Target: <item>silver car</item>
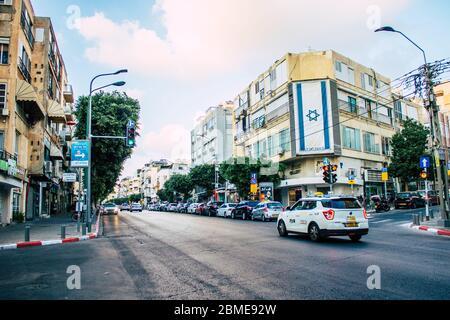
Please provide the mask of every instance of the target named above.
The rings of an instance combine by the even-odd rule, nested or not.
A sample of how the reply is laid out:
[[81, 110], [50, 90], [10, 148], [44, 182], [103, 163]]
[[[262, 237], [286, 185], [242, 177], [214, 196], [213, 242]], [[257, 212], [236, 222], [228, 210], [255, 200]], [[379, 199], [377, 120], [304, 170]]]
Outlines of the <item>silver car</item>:
[[264, 222], [269, 221], [276, 221], [281, 213], [285, 210], [284, 209], [283, 205], [279, 202], [269, 201], [271, 202], [263, 202], [259, 204], [253, 209], [252, 214], [252, 220], [260, 220]]

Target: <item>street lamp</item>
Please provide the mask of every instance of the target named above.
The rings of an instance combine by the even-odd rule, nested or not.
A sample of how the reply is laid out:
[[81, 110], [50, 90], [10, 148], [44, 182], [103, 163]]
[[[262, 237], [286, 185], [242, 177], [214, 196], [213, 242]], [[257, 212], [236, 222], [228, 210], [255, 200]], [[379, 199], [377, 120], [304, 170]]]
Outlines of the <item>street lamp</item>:
[[129, 71], [126, 69], [122, 69], [113, 73], [109, 73], [103, 74], [98, 75], [93, 78], [90, 83], [90, 88], [88, 109], [87, 116], [87, 137], [89, 142], [88, 163], [87, 186], [87, 219], [88, 229], [91, 233], [91, 199], [91, 183], [92, 161], [92, 153], [91, 155], [92, 146], [92, 94], [96, 91], [112, 86], [122, 87], [126, 84], [124, 81], [115, 82], [95, 89], [93, 89], [93, 84], [96, 79], [107, 76], [116, 75], [123, 73], [127, 73]]
[[[430, 122], [432, 138], [433, 142], [432, 147], [435, 157], [437, 158], [436, 163], [440, 164], [440, 156], [437, 150], [440, 148], [442, 139], [441, 135], [439, 119], [439, 110], [435, 103], [433, 88], [433, 86], [425, 51], [417, 44], [402, 32], [397, 30], [390, 26], [385, 26], [375, 30], [375, 32], [391, 32], [400, 34], [422, 52], [425, 64], [425, 70], [428, 100], [429, 100], [429, 108], [425, 107], [430, 112]], [[443, 179], [441, 167], [437, 167], [437, 175], [440, 192], [441, 219], [445, 227], [450, 223], [447, 219], [447, 211], [444, 199], [446, 199], [448, 204], [447, 204], [450, 210], [450, 198], [448, 194], [448, 179]], [[448, 162], [448, 151], [445, 152], [446, 158], [446, 162]], [[445, 198], [443, 190], [446, 193]]]

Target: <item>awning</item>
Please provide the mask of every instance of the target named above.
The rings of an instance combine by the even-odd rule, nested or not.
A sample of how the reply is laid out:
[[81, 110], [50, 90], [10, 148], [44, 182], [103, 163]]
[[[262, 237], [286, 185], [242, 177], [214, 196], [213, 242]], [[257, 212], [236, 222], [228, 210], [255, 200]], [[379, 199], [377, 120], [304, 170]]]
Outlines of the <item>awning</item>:
[[62, 105], [58, 102], [54, 100], [48, 100], [48, 109], [47, 107], [48, 113], [48, 117], [53, 121], [51, 122], [60, 123], [65, 123], [66, 121], [66, 115]]
[[64, 157], [62, 152], [56, 145], [52, 144], [51, 147], [50, 153], [50, 157], [57, 160], [64, 160]]
[[38, 98], [38, 96], [33, 86], [26, 81], [18, 79], [17, 81], [16, 94], [16, 101], [25, 103], [25, 112], [29, 112], [31, 114], [36, 118], [41, 119], [45, 117], [45, 112], [43, 107]]

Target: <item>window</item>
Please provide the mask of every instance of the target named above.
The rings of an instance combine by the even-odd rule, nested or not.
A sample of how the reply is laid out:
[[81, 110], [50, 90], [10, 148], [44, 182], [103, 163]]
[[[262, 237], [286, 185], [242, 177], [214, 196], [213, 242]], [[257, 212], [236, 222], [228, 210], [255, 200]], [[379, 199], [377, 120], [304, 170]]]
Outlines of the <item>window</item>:
[[286, 130], [282, 130], [279, 135], [280, 139], [280, 149], [283, 151], [290, 151], [291, 147], [289, 136], [289, 129], [284, 129]]
[[354, 69], [353, 69], [349, 67], [348, 70], [348, 82], [353, 85], [355, 84], [355, 76]]
[[365, 74], [363, 73], [361, 73], [361, 80], [360, 78], [361, 82], [361, 85], [362, 89], [366, 89]]
[[342, 72], [342, 63], [338, 61], [336, 61], [335, 64], [335, 68], [337, 72]]
[[368, 75], [368, 83], [370, 87], [373, 87], [374, 78], [372, 76]]
[[350, 112], [355, 113], [357, 113], [357, 102], [356, 98], [350, 96], [348, 97]]
[[402, 115], [402, 105], [401, 101], [398, 100], [394, 102], [395, 116], [400, 120], [402, 120], [403, 116]]
[[390, 141], [390, 139], [386, 137], [382, 137], [382, 154], [386, 156], [391, 156]]
[[0, 0], [0, 5], [12, 5], [12, 0]]
[[28, 82], [31, 82], [31, 76], [30, 72], [31, 68], [31, 62], [28, 53], [22, 43], [21, 46], [21, 54], [19, 57], [18, 66], [24, 77]]
[[269, 157], [273, 157], [275, 154], [274, 141], [273, 136], [271, 136], [267, 138], [268, 150], [268, 155]]
[[258, 80], [255, 84], [255, 94], [258, 94], [260, 90], [260, 84]]
[[9, 39], [0, 38], [0, 64], [8, 64], [9, 60]]
[[360, 134], [360, 130], [348, 127], [343, 127], [343, 143], [344, 147], [350, 149], [354, 150], [361, 151]]
[[380, 152], [379, 147], [380, 146], [375, 143], [375, 134], [374, 134], [366, 132], [363, 134], [364, 144], [364, 151], [370, 153], [375, 153], [379, 154]]
[[4, 147], [4, 132], [2, 131], [0, 131], [0, 154], [3, 153]]
[[15, 142], [15, 155], [17, 159], [19, 155], [20, 144], [20, 140], [21, 136], [20, 132], [16, 131]]
[[7, 89], [7, 85], [4, 83], [0, 83], [0, 109], [5, 109], [7, 108], [6, 101]]

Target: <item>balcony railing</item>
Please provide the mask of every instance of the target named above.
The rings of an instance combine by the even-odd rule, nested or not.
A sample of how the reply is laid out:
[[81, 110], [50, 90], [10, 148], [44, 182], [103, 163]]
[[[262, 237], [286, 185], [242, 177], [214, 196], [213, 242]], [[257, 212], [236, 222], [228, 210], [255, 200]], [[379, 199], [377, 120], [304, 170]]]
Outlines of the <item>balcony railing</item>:
[[28, 68], [28, 66], [26, 66], [22, 58], [20, 56], [18, 59], [18, 67], [27, 82], [31, 83], [31, 76], [30, 71]]
[[26, 37], [32, 49], [33, 49], [35, 40], [32, 29], [32, 27], [28, 21], [27, 20], [25, 14], [25, 12], [22, 12], [21, 17], [21, 25], [25, 34]]
[[9, 160], [13, 160], [17, 162], [17, 160], [18, 160], [16, 155], [13, 155], [9, 153], [4, 150], [0, 150], [0, 160], [8, 161]]

